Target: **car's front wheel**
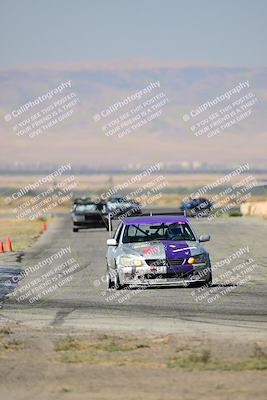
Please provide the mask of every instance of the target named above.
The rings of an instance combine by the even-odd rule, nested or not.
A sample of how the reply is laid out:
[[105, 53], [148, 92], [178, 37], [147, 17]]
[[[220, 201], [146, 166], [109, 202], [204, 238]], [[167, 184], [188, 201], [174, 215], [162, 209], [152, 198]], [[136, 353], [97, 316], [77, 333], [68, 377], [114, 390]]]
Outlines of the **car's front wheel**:
[[111, 279], [110, 275], [107, 271], [106, 277], [107, 287], [107, 289], [113, 289], [114, 287], [114, 283]]
[[191, 284], [189, 285], [195, 287], [200, 287], [205, 285], [210, 286], [212, 286], [212, 273], [211, 268], [208, 273], [208, 277], [205, 280], [205, 281], [198, 278], [198, 279], [193, 280]]
[[120, 282], [119, 276], [116, 272], [116, 275], [114, 277], [114, 289], [117, 290], [121, 290], [123, 286], [122, 286]]
[[206, 280], [205, 284], [209, 285], [207, 286], [212, 286], [212, 271], [210, 270], [208, 279]]
[[73, 228], [73, 232], [78, 232], [79, 229], [77, 228]]

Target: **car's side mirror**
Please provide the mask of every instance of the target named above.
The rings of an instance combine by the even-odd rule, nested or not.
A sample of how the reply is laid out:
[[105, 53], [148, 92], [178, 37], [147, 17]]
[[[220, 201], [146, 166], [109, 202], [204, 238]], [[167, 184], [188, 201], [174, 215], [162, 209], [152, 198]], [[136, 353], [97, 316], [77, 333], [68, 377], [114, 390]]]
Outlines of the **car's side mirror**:
[[112, 239], [107, 239], [107, 246], [117, 246], [117, 242], [116, 239], [110, 238]]
[[210, 241], [210, 235], [201, 235], [199, 238], [199, 242], [205, 242]]

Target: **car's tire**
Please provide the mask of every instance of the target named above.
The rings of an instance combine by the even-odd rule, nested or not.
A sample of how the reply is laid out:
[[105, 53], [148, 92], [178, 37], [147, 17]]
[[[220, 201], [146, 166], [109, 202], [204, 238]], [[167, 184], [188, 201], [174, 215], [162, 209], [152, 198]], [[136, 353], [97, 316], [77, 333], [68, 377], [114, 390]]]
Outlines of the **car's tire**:
[[106, 277], [107, 287], [108, 291], [109, 289], [113, 289], [114, 287], [114, 283], [111, 279], [109, 272], [107, 272]]
[[116, 276], [114, 278], [114, 289], [117, 290], [121, 290], [123, 286], [121, 285], [118, 274], [116, 274]]
[[209, 285], [207, 286], [212, 286], [212, 272], [210, 269], [209, 277], [206, 281], [205, 284]]
[[205, 285], [212, 286], [212, 273], [211, 269], [210, 269], [208, 278], [204, 281], [196, 280], [191, 282], [190, 286], [197, 287], [201, 287]]
[[192, 281], [189, 285], [189, 287], [200, 287], [204, 285], [205, 283], [205, 282], [197, 280], [192, 280]]
[[73, 232], [78, 232], [80, 230], [77, 228], [73, 228]]

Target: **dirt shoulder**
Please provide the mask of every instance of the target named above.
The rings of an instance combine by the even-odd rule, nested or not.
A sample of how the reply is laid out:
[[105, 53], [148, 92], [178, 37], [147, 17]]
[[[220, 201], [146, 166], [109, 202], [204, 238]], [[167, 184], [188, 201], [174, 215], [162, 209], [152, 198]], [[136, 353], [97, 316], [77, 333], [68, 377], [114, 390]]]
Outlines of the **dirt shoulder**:
[[19, 324], [5, 322], [0, 325], [0, 379], [2, 383], [0, 389], [0, 397], [10, 399], [59, 399], [63, 398], [76, 399], [157, 399], [227, 399], [231, 397], [237, 399], [265, 399], [267, 394], [267, 341], [241, 341], [237, 338], [230, 340], [194, 336], [186, 337], [172, 335], [136, 334], [96, 330], [66, 330], [59, 328], [31, 329]]
[[37, 220], [24, 219], [8, 218], [2, 218], [0, 226], [0, 238], [4, 243], [5, 247], [5, 240], [8, 235], [12, 242], [12, 246], [14, 251], [22, 250], [32, 245], [37, 238], [39, 237], [42, 232], [42, 225], [43, 221]]

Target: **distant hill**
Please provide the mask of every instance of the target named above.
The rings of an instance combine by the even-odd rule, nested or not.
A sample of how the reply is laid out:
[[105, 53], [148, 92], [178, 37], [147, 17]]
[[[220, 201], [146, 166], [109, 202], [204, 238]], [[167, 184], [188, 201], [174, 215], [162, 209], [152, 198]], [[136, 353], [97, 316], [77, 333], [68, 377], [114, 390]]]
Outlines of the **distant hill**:
[[[0, 108], [1, 160], [6, 163], [11, 160], [29, 162], [44, 161], [59, 162], [69, 161], [75, 163], [93, 165], [115, 165], [134, 162], [173, 161], [181, 160], [190, 161], [196, 160], [220, 163], [248, 161], [259, 162], [266, 160], [267, 118], [266, 108], [267, 98], [267, 68], [256, 69], [203, 66], [192, 66], [154, 63], [140, 64], [136, 60], [135, 65], [123, 63], [115, 65], [99, 66], [95, 65], [40, 67], [33, 68], [27, 67], [10, 70], [0, 70]], [[18, 138], [12, 130], [12, 124], [4, 122], [4, 116], [25, 103], [47, 92], [69, 79], [72, 83], [72, 90], [80, 97], [80, 103], [70, 118], [32, 140], [25, 136]], [[210, 139], [205, 136], [195, 137], [190, 130], [190, 123], [184, 122], [182, 116], [191, 110], [233, 88], [239, 83], [249, 80], [251, 89], [257, 96], [258, 100], [253, 113], [250, 117]], [[160, 89], [155, 90], [147, 98], [161, 91], [165, 92], [169, 100], [164, 108], [161, 116], [137, 129], [121, 140], [114, 135], [108, 138], [101, 129], [102, 123], [94, 121], [93, 116], [116, 102], [124, 99], [155, 81], [160, 81]], [[126, 106], [114, 117], [126, 111]], [[48, 106], [50, 101], [42, 103]]]

